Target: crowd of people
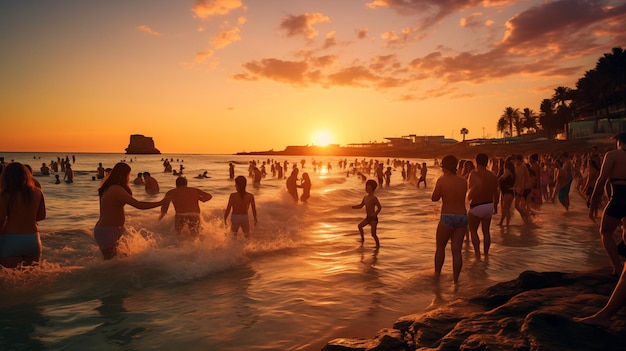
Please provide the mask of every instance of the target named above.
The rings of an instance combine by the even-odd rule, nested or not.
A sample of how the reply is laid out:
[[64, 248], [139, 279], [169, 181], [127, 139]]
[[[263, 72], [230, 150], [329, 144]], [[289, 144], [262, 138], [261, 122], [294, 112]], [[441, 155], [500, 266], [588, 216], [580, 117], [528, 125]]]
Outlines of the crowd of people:
[[[434, 259], [435, 279], [440, 277], [447, 245], [451, 245], [453, 275], [454, 283], [458, 282], [462, 267], [462, 247], [464, 239], [472, 245], [476, 259], [489, 255], [491, 218], [500, 211], [500, 225], [510, 225], [512, 210], [517, 211], [524, 223], [532, 223], [538, 204], [557, 201], [568, 211], [570, 204], [569, 198], [572, 187], [585, 199], [589, 208], [589, 218], [595, 222], [600, 215], [600, 238], [611, 264], [613, 274], [619, 277], [615, 290], [604, 308], [594, 315], [576, 319], [581, 322], [606, 327], [610, 325], [612, 316], [626, 303], [626, 270], [613, 235], [622, 226], [622, 241], [626, 237], [626, 131], [615, 136], [617, 149], [600, 155], [595, 148], [584, 154], [570, 155], [565, 152], [558, 155], [514, 155], [504, 158], [492, 158], [480, 152], [473, 160], [459, 160], [453, 155], [445, 156], [439, 164], [443, 173], [436, 181], [431, 197], [434, 202], [441, 201], [441, 212], [436, 231], [436, 243]], [[181, 166], [176, 179], [176, 187], [166, 192], [160, 201], [140, 201], [134, 198], [130, 185], [131, 166], [120, 161], [112, 169], [104, 169], [100, 163], [95, 176], [103, 181], [99, 188], [99, 217], [92, 232], [105, 261], [116, 256], [120, 239], [124, 233], [125, 204], [140, 209], [161, 208], [160, 220], [166, 215], [171, 203], [175, 208], [174, 228], [181, 240], [197, 240], [201, 229], [199, 202], [211, 201], [211, 194], [188, 185]], [[16, 162], [7, 163], [0, 157], [0, 265], [7, 268], [36, 264], [40, 260], [42, 248], [37, 222], [46, 218], [44, 195], [29, 166]], [[366, 195], [354, 209], [365, 208], [366, 216], [357, 226], [363, 246], [364, 240], [364, 227], [369, 225], [377, 251], [380, 245], [377, 229], [382, 204], [374, 193], [377, 187], [390, 186], [391, 169], [401, 168], [403, 181], [426, 185], [427, 165], [388, 159], [386, 163], [375, 160], [355, 160], [349, 164], [345, 158], [337, 166], [348, 175], [357, 175], [364, 180]], [[229, 163], [229, 177], [234, 180], [236, 191], [230, 195], [224, 214], [224, 222], [230, 217], [230, 229], [235, 234], [241, 229], [246, 237], [250, 232], [249, 212], [252, 211], [254, 224], [258, 223], [254, 195], [246, 191], [247, 179], [243, 176], [234, 177], [234, 165]], [[298, 180], [299, 168], [294, 163], [285, 184], [287, 192], [295, 202], [306, 202], [311, 196], [311, 178], [306, 172]], [[250, 162], [249, 176], [257, 186], [266, 175], [266, 164], [270, 166], [272, 176], [281, 179], [289, 164], [266, 160], [258, 167], [255, 161]], [[159, 194], [159, 183], [147, 172], [140, 172], [132, 183], [145, 186], [146, 193]], [[66, 158], [41, 167], [41, 174], [51, 174], [59, 163], [67, 183], [73, 180], [70, 161]], [[318, 172], [324, 165], [313, 160], [313, 171]], [[187, 236], [182, 235], [185, 225], [190, 230]], [[164, 162], [166, 172], [172, 166]], [[482, 231], [482, 247], [478, 230]], [[366, 179], [372, 175], [378, 180]], [[300, 167], [306, 167], [303, 159]]]

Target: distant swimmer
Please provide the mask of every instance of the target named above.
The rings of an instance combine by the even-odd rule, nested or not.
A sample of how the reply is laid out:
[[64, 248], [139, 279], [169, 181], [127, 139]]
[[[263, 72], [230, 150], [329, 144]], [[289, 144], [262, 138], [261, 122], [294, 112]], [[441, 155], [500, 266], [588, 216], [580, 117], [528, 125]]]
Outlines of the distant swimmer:
[[150, 194], [155, 194], [159, 193], [160, 190], [159, 185], [156, 179], [152, 177], [150, 173], [148, 172], [143, 172], [143, 176], [145, 184], [145, 191]]
[[359, 209], [365, 206], [366, 212], [366, 217], [358, 224], [358, 228], [361, 238], [361, 246], [364, 242], [364, 228], [366, 225], [370, 225], [371, 235], [375, 241], [377, 249], [381, 246], [377, 234], [378, 215], [382, 209], [379, 199], [374, 195], [377, 185], [376, 181], [371, 179], [366, 181], [365, 186], [366, 194], [363, 198], [360, 204], [351, 207], [354, 209]]
[[[170, 201], [165, 201], [161, 208], [161, 214], [159, 219], [162, 219], [167, 213], [171, 201], [174, 205], [176, 213], [175, 215], [174, 226], [180, 240], [193, 240], [198, 237], [201, 228], [200, 223], [200, 212], [199, 201], [205, 202], [211, 200], [212, 195], [194, 187], [188, 187], [187, 179], [179, 176], [176, 180], [176, 188], [168, 191], [165, 196]], [[189, 237], [182, 237], [182, 230], [186, 224], [191, 234]]]
[[136, 185], [145, 185], [144, 178], [143, 179], [143, 174], [144, 173], [140, 172], [136, 175], [138, 176], [133, 180], [133, 184]]
[[21, 163], [14, 162], [5, 166], [0, 181], [0, 265], [9, 268], [15, 268], [21, 263], [27, 266], [40, 261], [42, 246], [37, 222], [46, 218], [46, 210], [43, 192], [38, 188], [34, 184], [31, 172]]
[[230, 179], [234, 179], [235, 178], [234, 173], [235, 175], [235, 168], [233, 163], [231, 162], [229, 162], [229, 177]]
[[96, 171], [97, 173], [96, 178], [99, 179], [103, 179], [105, 176], [105, 169], [102, 164], [103, 163], [99, 163], [99, 164]]
[[297, 178], [299, 172], [298, 168], [293, 168], [291, 175], [287, 178], [286, 183], [287, 190], [291, 197], [293, 198], [294, 202], [298, 202]]
[[427, 188], [426, 178], [427, 174], [427, 164], [424, 162], [423, 161], [420, 171], [420, 177], [418, 180], [417, 184], [417, 188], [419, 188], [420, 183], [424, 182], [424, 188]]
[[243, 176], [238, 176], [235, 178], [236, 192], [231, 194], [228, 201], [227, 207], [224, 214], [224, 221], [226, 223], [232, 209], [231, 224], [231, 232], [236, 235], [240, 227], [247, 238], [250, 232], [250, 225], [248, 213], [251, 208], [255, 226], [257, 223], [257, 214], [254, 195], [246, 191], [247, 179]]
[[105, 260], [111, 259], [117, 255], [117, 249], [119, 240], [124, 232], [125, 217], [124, 206], [128, 204], [138, 209], [149, 209], [161, 206], [169, 199], [165, 198], [157, 202], [149, 202], [139, 201], [132, 197], [132, 192], [129, 185], [129, 178], [131, 170], [130, 166], [125, 163], [121, 162], [115, 165], [98, 190], [100, 206], [100, 216], [94, 228], [94, 236], [102, 253]]
[[44, 163], [42, 163], [42, 165], [40, 169], [41, 173], [41, 175], [46, 176], [50, 175], [50, 168]]
[[73, 183], [74, 175], [74, 173], [71, 167], [71, 163], [67, 163], [65, 167], [65, 171], [64, 180], [66, 183]]
[[307, 202], [307, 201], [310, 197], [310, 192], [312, 184], [310, 178], [309, 174], [305, 171], [302, 176], [302, 180], [300, 185], [298, 187], [303, 189], [303, 192], [300, 198], [301, 202]]

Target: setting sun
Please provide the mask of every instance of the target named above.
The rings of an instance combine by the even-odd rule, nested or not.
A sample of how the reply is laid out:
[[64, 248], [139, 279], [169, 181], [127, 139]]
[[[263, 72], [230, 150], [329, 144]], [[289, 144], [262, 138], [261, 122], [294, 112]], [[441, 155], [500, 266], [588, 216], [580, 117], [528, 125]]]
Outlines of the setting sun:
[[313, 145], [320, 146], [327, 146], [327, 145], [335, 143], [333, 135], [330, 132], [326, 131], [318, 131], [312, 136]]

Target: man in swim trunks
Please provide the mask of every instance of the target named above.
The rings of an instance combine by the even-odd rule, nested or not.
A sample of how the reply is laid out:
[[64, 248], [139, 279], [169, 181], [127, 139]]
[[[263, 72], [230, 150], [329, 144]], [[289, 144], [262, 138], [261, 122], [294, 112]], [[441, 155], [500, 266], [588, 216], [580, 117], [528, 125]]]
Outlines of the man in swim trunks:
[[473, 246], [475, 251], [476, 258], [480, 258], [480, 240], [478, 236], [478, 226], [481, 225], [484, 238], [484, 255], [487, 256], [489, 251], [491, 239], [490, 234], [490, 225], [492, 216], [498, 204], [499, 199], [498, 182], [498, 177], [486, 168], [489, 160], [488, 156], [483, 153], [479, 153], [476, 157], [476, 169], [470, 173], [468, 181], [469, 185], [467, 198], [470, 204], [470, 209], [468, 213], [468, 219], [469, 229]]
[[[166, 194], [166, 198], [170, 198], [174, 206], [176, 212], [174, 222], [174, 227], [177, 233], [179, 240], [195, 240], [198, 236], [201, 228], [200, 223], [200, 212], [199, 201], [205, 202], [210, 200], [212, 195], [194, 187], [189, 187], [187, 179], [183, 177], [177, 177], [176, 182], [176, 188], [169, 190]], [[170, 201], [166, 201], [161, 208], [161, 214], [159, 219], [162, 219], [167, 213], [169, 207]], [[186, 224], [191, 235], [185, 236], [182, 235], [182, 230]]]
[[255, 203], [254, 195], [246, 191], [247, 179], [243, 176], [237, 176], [235, 179], [235, 183], [237, 192], [231, 194], [224, 215], [224, 222], [226, 222], [232, 209], [231, 224], [231, 231], [236, 235], [240, 227], [247, 238], [250, 231], [250, 228], [248, 216], [248, 211], [251, 207], [252, 210], [255, 226], [257, 222], [257, 213]]
[[435, 279], [439, 280], [445, 259], [445, 249], [449, 240], [451, 243], [451, 249], [453, 258], [453, 278], [455, 283], [457, 283], [462, 267], [462, 256], [461, 252], [463, 240], [467, 229], [468, 222], [465, 204], [465, 200], [467, 189], [467, 181], [462, 177], [457, 174], [457, 170], [458, 160], [453, 155], [449, 155], [442, 158], [441, 165], [443, 174], [437, 181], [432, 194], [432, 201], [437, 201], [442, 200], [441, 215], [436, 234], [435, 271]]

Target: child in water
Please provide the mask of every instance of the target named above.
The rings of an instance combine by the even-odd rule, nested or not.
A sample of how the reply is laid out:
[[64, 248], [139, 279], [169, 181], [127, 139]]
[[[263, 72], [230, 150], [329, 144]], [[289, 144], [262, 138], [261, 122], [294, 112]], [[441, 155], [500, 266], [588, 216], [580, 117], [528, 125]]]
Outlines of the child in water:
[[376, 248], [379, 248], [380, 244], [377, 235], [378, 214], [381, 212], [382, 207], [378, 199], [374, 194], [377, 185], [376, 181], [371, 179], [366, 182], [365, 189], [367, 193], [363, 198], [359, 205], [352, 206], [353, 209], [359, 209], [365, 206], [366, 210], [366, 218], [361, 221], [358, 225], [358, 229], [361, 237], [361, 246], [364, 242], [364, 232], [363, 227], [370, 224], [371, 230], [371, 234], [376, 243]]

